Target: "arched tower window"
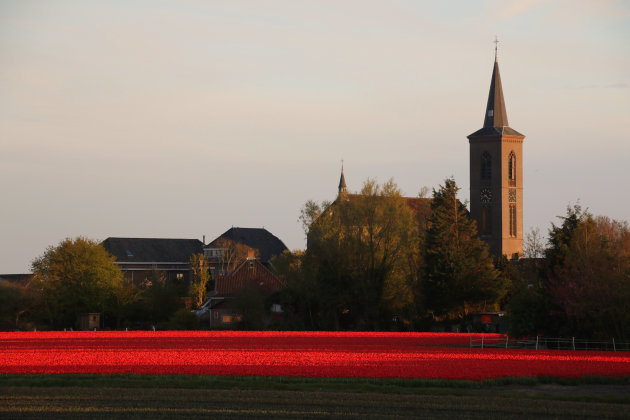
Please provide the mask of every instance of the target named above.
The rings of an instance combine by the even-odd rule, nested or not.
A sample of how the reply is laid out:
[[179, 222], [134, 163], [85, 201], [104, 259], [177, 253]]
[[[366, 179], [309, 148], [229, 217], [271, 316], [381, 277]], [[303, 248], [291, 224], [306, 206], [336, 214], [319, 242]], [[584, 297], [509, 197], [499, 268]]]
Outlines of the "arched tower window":
[[486, 180], [490, 180], [492, 175], [491, 170], [491, 155], [486, 151], [484, 151], [481, 158], [481, 179]]
[[509, 207], [509, 233], [510, 237], [516, 237], [517, 235], [517, 222], [516, 218], [517, 216], [516, 209], [516, 205], [512, 204]]
[[513, 151], [509, 154], [508, 161], [508, 177], [510, 185], [515, 185], [516, 181], [516, 156], [514, 152]]

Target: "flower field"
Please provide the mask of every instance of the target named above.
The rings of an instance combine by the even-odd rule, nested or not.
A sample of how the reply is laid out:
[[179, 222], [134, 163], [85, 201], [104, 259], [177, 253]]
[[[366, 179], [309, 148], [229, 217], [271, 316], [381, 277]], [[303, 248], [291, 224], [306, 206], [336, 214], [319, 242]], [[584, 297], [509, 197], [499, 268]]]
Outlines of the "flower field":
[[630, 352], [491, 349], [467, 348], [471, 334], [397, 333], [334, 332], [240, 332], [170, 331], [100, 332], [32, 332], [0, 333], [0, 373], [102, 373], [239, 375], [328, 377], [429, 378], [479, 380], [498, 377], [539, 376], [576, 377], [591, 375], [610, 376], [630, 375]]

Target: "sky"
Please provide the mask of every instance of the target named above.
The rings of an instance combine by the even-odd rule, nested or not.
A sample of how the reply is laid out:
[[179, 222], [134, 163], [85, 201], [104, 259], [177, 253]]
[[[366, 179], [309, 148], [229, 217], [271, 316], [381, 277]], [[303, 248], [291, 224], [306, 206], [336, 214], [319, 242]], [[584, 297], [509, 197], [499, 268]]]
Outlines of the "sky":
[[461, 186], [460, 199], [469, 199], [468, 135], [482, 127], [494, 58], [495, 34], [499, 36], [498, 57], [510, 127], [524, 134], [524, 232], [538, 227], [543, 234], [576, 202], [596, 214], [629, 221], [630, 157], [630, 1], [535, 0], [425, 1], [320, 0], [316, 1], [70, 0], [0, 0], [0, 274], [29, 272], [31, 262], [66, 237], [84, 236], [98, 241], [113, 237], [203, 238], [208, 242], [231, 227], [265, 227], [292, 249], [305, 249], [305, 236], [297, 217], [306, 200], [332, 200], [336, 196], [342, 158], [349, 191], [358, 191], [369, 176], [383, 183], [392, 177], [405, 195], [416, 196], [422, 187], [437, 188], [450, 176]]

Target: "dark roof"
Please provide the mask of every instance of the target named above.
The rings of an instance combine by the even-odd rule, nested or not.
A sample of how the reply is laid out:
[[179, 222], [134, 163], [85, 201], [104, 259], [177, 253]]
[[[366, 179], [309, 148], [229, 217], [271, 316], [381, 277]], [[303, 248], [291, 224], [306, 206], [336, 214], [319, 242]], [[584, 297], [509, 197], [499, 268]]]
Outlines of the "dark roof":
[[240, 291], [246, 289], [257, 289], [265, 296], [280, 290], [285, 287], [285, 283], [270, 271], [257, 260], [251, 259], [245, 259], [230, 275], [221, 275], [217, 276], [215, 284], [215, 289], [212, 293], [213, 297], [222, 297], [231, 296]]
[[148, 238], [107, 238], [102, 244], [106, 250], [114, 256], [118, 262], [177, 262], [188, 263], [192, 255], [196, 253], [203, 253], [203, 243], [196, 239], [170, 239]]
[[263, 263], [267, 263], [272, 257], [280, 254], [288, 249], [282, 241], [264, 228], [249, 228], [233, 227], [228, 230], [210, 243], [204, 248], [212, 248], [218, 240], [222, 238], [231, 240], [235, 242], [243, 244], [251, 248], [258, 250], [260, 255], [260, 259]]
[[514, 136], [524, 136], [524, 135], [509, 127], [485, 127], [471, 134], [467, 137], [491, 136], [511, 135]]
[[524, 136], [509, 127], [500, 74], [498, 62], [495, 57], [495, 59], [488, 98], [487, 106], [485, 111], [483, 128], [468, 136], [468, 137], [487, 136], [496, 136], [505, 135]]
[[430, 211], [430, 207], [431, 205], [432, 199], [428, 198], [412, 197], [403, 197], [405, 200], [409, 208], [416, 213], [421, 212]]
[[30, 281], [33, 276], [33, 274], [28, 273], [26, 274], [0, 274], [0, 282], [2, 281], [6, 281], [11, 283], [15, 283], [19, 284], [24, 285]]

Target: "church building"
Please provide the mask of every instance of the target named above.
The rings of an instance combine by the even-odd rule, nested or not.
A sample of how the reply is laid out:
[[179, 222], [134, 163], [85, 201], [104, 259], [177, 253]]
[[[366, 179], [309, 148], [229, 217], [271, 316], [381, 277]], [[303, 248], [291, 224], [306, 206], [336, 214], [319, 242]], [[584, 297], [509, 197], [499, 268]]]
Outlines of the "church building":
[[[523, 256], [523, 158], [522, 147], [525, 136], [510, 127], [508, 122], [497, 57], [495, 48], [495, 57], [487, 105], [485, 110], [483, 127], [468, 136], [470, 147], [469, 153], [470, 165], [470, 215], [477, 223], [477, 228], [481, 239], [488, 243], [491, 253], [497, 256], [505, 255], [510, 259], [517, 259]], [[430, 213], [430, 199], [404, 197], [410, 207], [424, 221]], [[348, 194], [344, 173], [342, 168], [337, 200], [357, 198], [355, 194]]]
[[483, 127], [468, 136], [470, 147], [470, 215], [476, 221], [480, 237], [489, 244], [491, 252], [495, 255], [505, 255], [513, 260], [523, 256], [523, 160], [522, 147], [525, 136], [510, 127], [508, 122], [497, 57], [495, 48], [495, 59]]

